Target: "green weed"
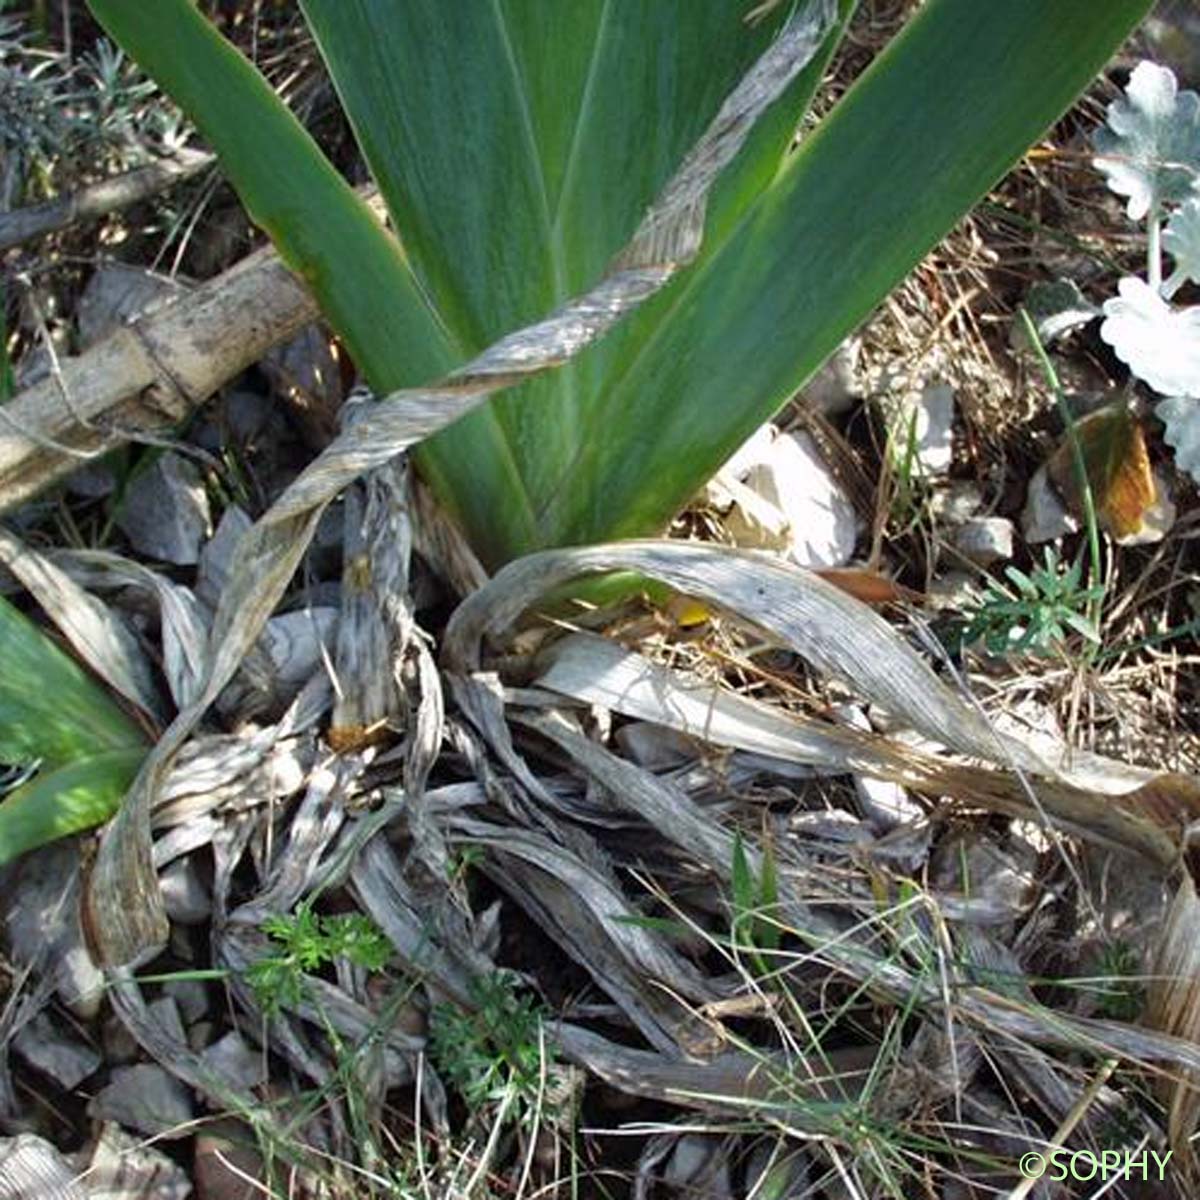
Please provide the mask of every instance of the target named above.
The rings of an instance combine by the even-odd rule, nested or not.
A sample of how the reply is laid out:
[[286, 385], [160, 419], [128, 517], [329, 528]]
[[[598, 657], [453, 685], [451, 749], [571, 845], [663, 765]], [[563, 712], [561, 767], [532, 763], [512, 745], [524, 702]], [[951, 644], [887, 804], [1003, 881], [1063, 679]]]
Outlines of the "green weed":
[[471, 987], [472, 1012], [451, 1003], [434, 1007], [429, 1040], [434, 1062], [448, 1083], [453, 1085], [473, 1112], [488, 1106], [497, 1106], [514, 1095], [517, 1119], [524, 1124], [536, 1109], [539, 1091], [543, 1085], [543, 1008], [530, 996], [517, 994], [515, 975], [500, 971], [474, 980]]
[[369, 918], [359, 913], [327, 916], [316, 914], [308, 904], [302, 904], [295, 913], [272, 916], [263, 921], [262, 928], [279, 947], [278, 951], [251, 964], [246, 973], [246, 979], [261, 1007], [271, 1016], [282, 1007], [299, 1005], [304, 999], [308, 975], [342, 958], [369, 971], [382, 970], [392, 953], [391, 943]]
[[978, 603], [971, 613], [962, 638], [964, 644], [981, 642], [988, 653], [996, 655], [1019, 653], [1047, 654], [1059, 650], [1072, 632], [1094, 645], [1100, 644], [1100, 634], [1089, 608], [1104, 594], [1101, 586], [1085, 587], [1082, 582], [1082, 566], [1079, 559], [1065, 569], [1054, 549], [1046, 547], [1043, 565], [1034, 567], [1028, 574], [1011, 565], [1004, 570], [1012, 587], [1008, 587], [996, 580], [990, 580]]

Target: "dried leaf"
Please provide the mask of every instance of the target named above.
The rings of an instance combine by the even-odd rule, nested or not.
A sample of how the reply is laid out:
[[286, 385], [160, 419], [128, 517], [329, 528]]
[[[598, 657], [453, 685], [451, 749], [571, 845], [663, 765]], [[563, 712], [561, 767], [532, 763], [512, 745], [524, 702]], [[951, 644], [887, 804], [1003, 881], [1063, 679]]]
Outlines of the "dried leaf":
[[1039, 774], [1052, 774], [1048, 766], [1016, 739], [1004, 739], [975, 711], [938, 679], [922, 657], [878, 615], [810, 571], [784, 564], [764, 554], [682, 542], [631, 541], [612, 545], [540, 552], [510, 564], [458, 608], [447, 627], [444, 654], [453, 669], [466, 673], [477, 667], [481, 638], [510, 627], [522, 611], [552, 587], [583, 576], [621, 570], [635, 571], [703, 601], [738, 614], [809, 660], [817, 669], [838, 678], [939, 743], [991, 761], [998, 755]]
[[904, 602], [915, 604], [921, 603], [921, 594], [895, 582], [878, 571], [867, 568], [846, 567], [816, 569], [814, 573], [850, 596], [864, 604], [879, 606]]
[[139, 555], [179, 565], [193, 565], [198, 561], [202, 544], [212, 533], [210, 507], [202, 473], [194, 462], [174, 452], [167, 452], [156, 459], [148, 468], [134, 476], [117, 510], [116, 523]]
[[[1098, 519], [1107, 530], [1119, 538], [1137, 534], [1142, 527], [1145, 515], [1157, 498], [1157, 488], [1148, 457], [1144, 430], [1127, 405], [1114, 403], [1076, 422], [1076, 431]], [[1064, 438], [1048, 463], [1050, 477], [1076, 515], [1081, 517], [1084, 511], [1072, 439]]]
[[132, 633], [117, 614], [80, 587], [59, 567], [6, 530], [0, 528], [0, 559], [26, 587], [62, 632], [86, 664], [113, 689], [147, 713], [157, 716], [161, 714], [161, 706], [145, 654]]
[[34, 1134], [22, 1134], [12, 1138], [0, 1138], [0, 1196], [5, 1200], [71, 1200], [88, 1200], [89, 1192], [78, 1180], [78, 1173], [51, 1143]]
[[[1103, 761], [1076, 760], [1067, 779], [1038, 781], [1038, 805], [1033, 805], [1021, 780], [1009, 772], [959, 765], [872, 734], [797, 713], [789, 713], [656, 663], [603, 638], [576, 633], [554, 647], [552, 663], [538, 684], [567, 696], [674, 729], [706, 743], [737, 748], [838, 773], [864, 774], [1018, 816], [1050, 819], [1075, 835], [1137, 852], [1166, 868], [1177, 858], [1178, 828], [1158, 823], [1137, 805], [1114, 805], [1108, 792], [1129, 793], [1144, 782], [1142, 775], [1132, 778]], [[670, 807], [653, 812], [638, 808], [655, 828], [662, 829], [719, 872], [732, 854], [726, 833], [715, 834], [689, 812]], [[605, 785], [628, 800], [643, 793], [633, 778]], [[551, 726], [536, 721], [540, 731], [554, 737]]]
[[[1192, 878], [1186, 875], [1181, 882], [1163, 930], [1148, 987], [1147, 1023], [1151, 1028], [1200, 1044], [1200, 905]], [[1159, 1090], [1168, 1106], [1168, 1137], [1171, 1148], [1183, 1162], [1195, 1162], [1192, 1138], [1200, 1122], [1200, 1073], [1192, 1068], [1174, 1071], [1160, 1081]]]
[[83, 587], [94, 590], [132, 588], [147, 594], [159, 608], [163, 668], [176, 707], [183, 708], [193, 701], [201, 682], [200, 674], [208, 635], [208, 615], [192, 591], [136, 561], [102, 550], [65, 550], [52, 554], [52, 561]]

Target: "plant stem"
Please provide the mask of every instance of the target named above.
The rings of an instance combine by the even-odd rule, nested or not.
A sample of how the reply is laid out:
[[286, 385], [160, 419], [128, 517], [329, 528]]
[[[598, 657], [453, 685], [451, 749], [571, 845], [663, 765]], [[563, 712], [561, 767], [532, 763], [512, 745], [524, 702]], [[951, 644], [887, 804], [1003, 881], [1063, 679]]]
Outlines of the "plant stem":
[[1160, 294], [1163, 280], [1161, 242], [1162, 244], [1162, 231], [1159, 206], [1156, 202], [1151, 208], [1148, 214], [1147, 269], [1149, 284], [1156, 294]]
[[[1098, 635], [1100, 617], [1104, 600], [1103, 590], [1106, 586], [1102, 571], [1099, 532], [1093, 495], [1082, 449], [1075, 423], [1056, 372], [1038, 333], [1036, 326], [1026, 309], [1022, 308], [1020, 313], [1025, 329], [1047, 382], [1053, 393], [1064, 423], [1072, 449], [1077, 482], [1083, 503], [1090, 559], [1090, 575], [1089, 586], [1102, 588], [1101, 595], [1089, 601], [1088, 610], [1089, 618]], [[1090, 658], [1097, 647], [1092, 646], [1085, 652]]]

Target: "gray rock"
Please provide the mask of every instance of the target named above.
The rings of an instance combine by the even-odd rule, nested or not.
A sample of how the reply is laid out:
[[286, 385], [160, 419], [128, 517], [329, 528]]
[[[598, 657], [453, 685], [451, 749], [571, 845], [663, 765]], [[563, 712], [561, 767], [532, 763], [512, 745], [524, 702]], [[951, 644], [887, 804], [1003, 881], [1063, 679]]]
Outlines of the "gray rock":
[[857, 521], [853, 506], [840, 485], [831, 474], [812, 439], [804, 433], [788, 433], [775, 438], [761, 462], [747, 474], [746, 484], [780, 511], [787, 522], [787, 556], [798, 565], [817, 568], [838, 567], [848, 562], [854, 551], [857, 538]]
[[1031, 477], [1027, 492], [1026, 502], [1021, 515], [1022, 532], [1026, 542], [1032, 545], [1054, 540], [1079, 528], [1078, 523], [1063, 504], [1049, 479], [1047, 466], [1043, 465]]
[[185, 284], [163, 275], [124, 263], [102, 263], [93, 273], [78, 302], [79, 347], [86, 349], [138, 314], [161, 306], [187, 290]]
[[235, 1081], [247, 1090], [259, 1087], [267, 1081], [266, 1064], [263, 1053], [255, 1050], [235, 1031], [231, 1031], [217, 1041], [203, 1050], [201, 1054], [202, 1059], [222, 1077]]
[[852, 337], [842, 344], [803, 388], [803, 398], [813, 408], [827, 417], [838, 415], [849, 410], [863, 397], [863, 387], [857, 375], [857, 367], [861, 350], [861, 340]]
[[73, 841], [61, 841], [28, 854], [6, 875], [6, 894], [9, 898], [3, 918], [14, 963], [52, 972], [60, 999], [79, 1019], [90, 1020], [99, 1010], [104, 994], [104, 977], [86, 947], [79, 918], [78, 845]]
[[173, 452], [166, 452], [133, 481], [120, 507], [116, 522], [137, 552], [148, 557], [180, 565], [190, 565], [198, 563], [201, 545], [211, 535], [211, 519], [207, 495], [198, 469], [192, 462]]
[[115, 480], [111, 469], [103, 463], [89, 463], [72, 472], [66, 479], [66, 486], [72, 494], [89, 499], [99, 499], [109, 496], [115, 488]]
[[740, 480], [744, 479], [755, 466], [764, 460], [778, 432], [772, 424], [765, 424], [755, 431], [730, 457], [722, 466], [720, 472]]
[[187, 290], [187, 286], [177, 280], [137, 267], [117, 262], [104, 262], [95, 271], [85, 287], [79, 303], [77, 316], [81, 348], [86, 349], [104, 337], [115, 328], [138, 314], [160, 306]]
[[322, 661], [321, 644], [330, 649], [334, 646], [339, 615], [336, 609], [321, 607], [294, 611], [270, 618], [259, 641], [268, 656], [276, 676], [275, 683], [279, 698], [290, 700], [309, 679]]
[[925, 388], [916, 402], [917, 419], [915, 432], [917, 440], [916, 453], [925, 472], [934, 476], [947, 473], [952, 463], [952, 439], [956, 400], [955, 390], [947, 384], [933, 384]]
[[65, 1090], [71, 1091], [97, 1070], [101, 1063], [101, 1056], [95, 1049], [84, 1042], [65, 1033], [60, 1024], [43, 1012], [36, 1016], [18, 1032], [14, 1040], [14, 1048], [28, 1063], [53, 1080]]
[[[864, 816], [875, 832], [885, 833], [905, 824], [918, 822], [924, 818], [924, 812], [902, 786], [893, 782], [862, 775], [853, 775], [853, 785]], [[862, 709], [853, 704], [838, 704], [833, 710], [852, 727], [864, 731], [871, 731], [871, 725]]]
[[971, 481], [950, 480], [933, 492], [930, 498], [930, 506], [933, 516], [940, 522], [951, 525], [960, 525], [976, 515], [983, 506], [984, 500], [979, 487]]
[[1013, 552], [1014, 530], [1013, 523], [1006, 518], [996, 517], [976, 517], [968, 520], [955, 531], [952, 537], [953, 545], [967, 558], [979, 565], [986, 566], [1011, 559]]
[[180, 1009], [174, 997], [165, 993], [148, 1005], [148, 1011], [158, 1023], [161, 1028], [174, 1040], [178, 1042], [185, 1042], [186, 1034]]
[[186, 856], [169, 864], [161, 874], [160, 880], [166, 912], [172, 921], [190, 925], [202, 924], [210, 918], [212, 905], [209, 891], [190, 856]]
[[118, 1068], [113, 1073], [111, 1082], [92, 1099], [87, 1110], [92, 1118], [114, 1121], [128, 1129], [150, 1136], [185, 1135], [191, 1131], [185, 1128], [196, 1115], [191, 1093], [180, 1081], [156, 1064], [140, 1064], [135, 1066]]
[[110, 1014], [102, 1024], [101, 1037], [104, 1061], [109, 1067], [129, 1065], [137, 1061], [141, 1053], [140, 1047], [123, 1022], [114, 1014]]
[[204, 981], [197, 979], [180, 978], [167, 981], [163, 986], [164, 993], [174, 1001], [184, 1025], [190, 1026], [201, 1019], [209, 1010], [209, 993]]
[[233, 556], [241, 537], [252, 526], [252, 520], [240, 507], [232, 506], [225, 510], [212, 537], [207, 541], [200, 552], [197, 571], [196, 594], [204, 603], [215, 609], [220, 595], [228, 579]]
[[961, 610], [971, 607], [977, 599], [977, 591], [974, 577], [966, 571], [951, 570], [940, 574], [931, 581], [926, 595], [927, 601], [932, 608], [940, 610], [948, 609]]

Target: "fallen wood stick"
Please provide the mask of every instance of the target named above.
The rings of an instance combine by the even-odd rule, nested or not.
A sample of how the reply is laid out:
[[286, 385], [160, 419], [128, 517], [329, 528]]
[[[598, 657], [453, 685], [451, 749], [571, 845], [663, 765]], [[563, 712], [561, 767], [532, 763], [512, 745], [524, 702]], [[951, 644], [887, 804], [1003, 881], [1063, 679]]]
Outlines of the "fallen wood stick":
[[129, 321], [82, 355], [61, 360], [61, 371], [21, 392], [0, 409], [0, 513], [16, 506], [77, 468], [81, 462], [105, 453], [134, 438], [173, 430], [218, 388], [318, 316], [317, 304], [269, 246], [185, 295]]
[[37, 237], [61, 230], [81, 221], [106, 215], [163, 191], [175, 183], [195, 175], [215, 162], [215, 156], [208, 153], [184, 150], [174, 156], [87, 186], [65, 197], [6, 213], [0, 214], [0, 251], [4, 251]]

